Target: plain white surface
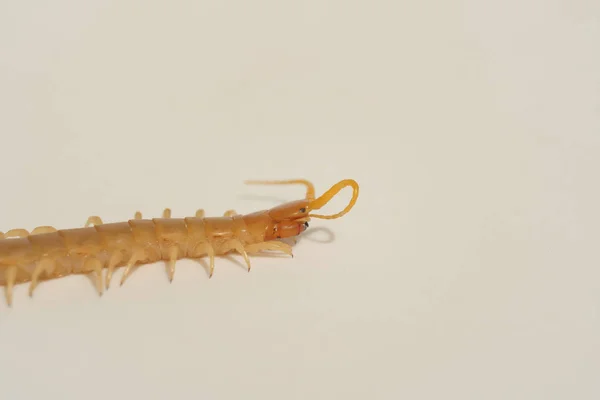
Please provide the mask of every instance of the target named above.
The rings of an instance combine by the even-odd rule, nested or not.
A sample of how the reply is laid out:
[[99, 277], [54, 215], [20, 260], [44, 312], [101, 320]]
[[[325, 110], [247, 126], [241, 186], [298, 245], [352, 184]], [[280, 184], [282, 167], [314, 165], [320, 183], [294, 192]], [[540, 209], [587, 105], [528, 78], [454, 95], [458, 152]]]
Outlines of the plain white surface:
[[[138, 269], [121, 289], [116, 284], [100, 299], [87, 277], [73, 277], [42, 284], [30, 300], [26, 285], [17, 287], [13, 309], [0, 305], [0, 386], [3, 399], [438, 399], [596, 399], [600, 397], [600, 255], [600, 201], [598, 175], [600, 168], [600, 7], [598, 1], [473, 1], [266, 1], [81, 2], [65, 1], [0, 3], [1, 230], [49, 225], [64, 228], [81, 226], [89, 215], [99, 215], [106, 221], [126, 220], [137, 210], [157, 217], [165, 206], [184, 217], [202, 206], [213, 216], [232, 208], [245, 213], [303, 196], [302, 188], [245, 187], [243, 179], [312, 178], [319, 193], [342, 178], [355, 178], [361, 185], [361, 196], [353, 212], [336, 221], [313, 221], [310, 235], [296, 246], [294, 259], [254, 257], [252, 273], [246, 273], [239, 257], [218, 260], [213, 280], [196, 261], [179, 262], [173, 284], [169, 284], [162, 263]], [[345, 192], [326, 211], [337, 211], [349, 197]]]

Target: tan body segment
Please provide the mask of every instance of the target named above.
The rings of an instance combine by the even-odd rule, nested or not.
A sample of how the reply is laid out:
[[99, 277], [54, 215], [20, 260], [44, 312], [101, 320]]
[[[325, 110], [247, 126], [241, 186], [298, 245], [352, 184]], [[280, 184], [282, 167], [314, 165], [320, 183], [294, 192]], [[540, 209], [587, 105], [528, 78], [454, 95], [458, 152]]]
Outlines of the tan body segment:
[[[29, 282], [30, 296], [39, 282], [73, 274], [93, 274], [99, 295], [109, 287], [115, 268], [125, 267], [120, 284], [128, 278], [136, 265], [153, 263], [162, 260], [166, 262], [169, 280], [173, 279], [176, 261], [183, 258], [210, 257], [210, 275], [214, 274], [214, 257], [233, 252], [241, 254], [250, 270], [249, 254], [265, 251], [278, 251], [291, 255], [291, 246], [278, 239], [299, 235], [305, 228], [310, 217], [309, 211], [320, 208], [343, 187], [351, 185], [354, 189], [352, 203], [339, 216], [345, 214], [355, 202], [358, 194], [358, 187], [354, 181], [346, 180], [335, 186], [319, 199], [314, 200], [314, 190], [308, 181], [270, 181], [263, 183], [304, 183], [307, 187], [307, 199], [289, 203], [270, 209], [242, 216], [231, 209], [221, 217], [204, 217], [204, 210], [198, 210], [195, 217], [171, 218], [171, 209], [165, 209], [162, 218], [144, 219], [138, 211], [133, 220], [106, 224], [97, 216], [90, 217], [83, 228], [57, 230], [51, 227], [38, 227], [29, 234], [25, 229], [14, 229], [0, 236], [0, 286], [4, 286], [8, 305], [12, 303], [14, 285]], [[324, 216], [313, 216], [317, 218], [331, 218]]]

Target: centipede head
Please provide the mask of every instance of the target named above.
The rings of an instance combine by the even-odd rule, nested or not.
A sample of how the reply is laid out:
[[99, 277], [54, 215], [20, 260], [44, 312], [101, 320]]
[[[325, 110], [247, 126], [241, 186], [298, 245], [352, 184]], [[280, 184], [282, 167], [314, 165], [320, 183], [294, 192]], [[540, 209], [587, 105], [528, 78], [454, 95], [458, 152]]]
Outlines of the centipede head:
[[[326, 219], [333, 219], [340, 218], [352, 209], [357, 200], [359, 192], [359, 187], [356, 181], [349, 179], [343, 180], [332, 186], [329, 190], [316, 199], [314, 186], [311, 182], [301, 179], [297, 180], [267, 181], [247, 181], [246, 184], [303, 184], [306, 188], [306, 194], [305, 199], [289, 202], [272, 208], [268, 213], [272, 221], [272, 227], [268, 231], [266, 240], [296, 236], [305, 231], [311, 218]], [[341, 211], [332, 215], [324, 215], [310, 213], [314, 210], [318, 210], [324, 206], [340, 191], [347, 186], [353, 188], [353, 195], [348, 205]]]

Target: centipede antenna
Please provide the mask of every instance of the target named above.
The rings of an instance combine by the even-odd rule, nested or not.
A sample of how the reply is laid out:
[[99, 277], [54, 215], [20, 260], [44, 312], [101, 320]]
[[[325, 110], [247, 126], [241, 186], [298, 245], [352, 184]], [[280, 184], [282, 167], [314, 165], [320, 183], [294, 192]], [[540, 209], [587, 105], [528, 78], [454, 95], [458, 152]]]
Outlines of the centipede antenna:
[[306, 199], [312, 202], [315, 198], [315, 190], [314, 185], [310, 182], [304, 179], [295, 179], [291, 180], [250, 180], [243, 182], [246, 184], [272, 185], [300, 184], [306, 187]]
[[340, 212], [336, 214], [330, 215], [309, 214], [309, 217], [323, 219], [335, 219], [344, 215], [352, 209], [356, 202], [359, 194], [359, 186], [357, 182], [351, 179], [347, 179], [339, 182], [330, 188], [330, 189], [317, 199], [312, 201], [309, 206], [310, 210], [314, 210], [319, 209], [326, 205], [339, 191], [346, 187], [353, 187], [353, 195], [348, 205]]

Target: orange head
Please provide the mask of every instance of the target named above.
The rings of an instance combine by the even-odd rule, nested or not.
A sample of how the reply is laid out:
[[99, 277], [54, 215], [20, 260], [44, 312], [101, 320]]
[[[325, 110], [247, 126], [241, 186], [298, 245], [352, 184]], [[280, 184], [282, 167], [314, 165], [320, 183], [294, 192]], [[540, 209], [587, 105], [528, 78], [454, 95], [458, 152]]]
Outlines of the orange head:
[[[309, 226], [308, 222], [311, 218], [330, 219], [338, 218], [344, 215], [353, 207], [357, 200], [359, 192], [358, 184], [353, 180], [348, 179], [339, 182], [316, 200], [314, 186], [309, 182], [305, 180], [265, 181], [249, 181], [246, 183], [255, 184], [303, 184], [307, 189], [306, 198], [302, 200], [298, 200], [280, 205], [269, 210], [268, 213], [271, 223], [267, 230], [264, 240], [267, 241], [271, 240], [296, 236], [305, 231]], [[326, 204], [342, 189], [349, 186], [353, 188], [353, 195], [350, 202], [343, 211], [333, 215], [327, 215], [311, 214], [310, 212], [321, 208]]]
[[310, 203], [306, 200], [300, 200], [298, 201], [290, 202], [273, 208], [268, 211], [271, 223], [266, 233], [265, 241], [296, 236], [308, 228], [309, 224], [308, 207]]

